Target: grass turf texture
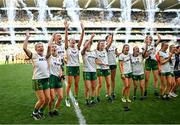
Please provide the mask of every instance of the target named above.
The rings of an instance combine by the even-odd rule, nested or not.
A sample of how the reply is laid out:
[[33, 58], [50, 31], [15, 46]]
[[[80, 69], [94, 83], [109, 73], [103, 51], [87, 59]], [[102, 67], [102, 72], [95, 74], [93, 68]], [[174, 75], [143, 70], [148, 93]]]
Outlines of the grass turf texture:
[[[126, 112], [123, 111], [123, 104], [121, 101], [121, 94], [122, 82], [119, 73], [119, 69], [117, 70], [116, 85], [116, 100], [112, 103], [107, 102], [105, 95], [105, 84], [103, 84], [103, 88], [101, 92], [101, 102], [91, 107], [85, 106], [84, 93], [84, 84], [81, 76], [79, 86], [79, 105], [82, 112], [86, 120], [87, 124], [110, 123], [116, 124], [135, 123], [180, 123], [180, 119], [179, 118], [180, 114], [180, 110], [179, 106], [180, 102], [180, 98], [179, 96], [175, 99], [168, 101], [160, 100], [155, 98], [153, 94], [152, 83], [152, 77], [150, 83], [150, 87], [148, 93], [148, 97], [146, 100], [140, 101], [139, 98], [134, 102], [128, 105], [132, 111]], [[57, 117], [52, 118], [48, 117], [44, 120], [34, 121], [30, 115], [32, 112], [36, 100], [34, 92], [32, 89], [31, 79], [32, 75], [32, 64], [11, 64], [9, 65], [0, 65], [0, 98], [1, 96], [0, 103], [0, 123], [19, 124], [35, 123], [48, 124], [62, 124], [67, 123], [72, 124], [78, 124], [78, 120], [74, 111], [74, 107], [66, 108], [64, 99], [62, 103], [61, 115]], [[133, 86], [131, 86], [131, 96], [132, 92]], [[82, 71], [80, 75], [82, 76]]]

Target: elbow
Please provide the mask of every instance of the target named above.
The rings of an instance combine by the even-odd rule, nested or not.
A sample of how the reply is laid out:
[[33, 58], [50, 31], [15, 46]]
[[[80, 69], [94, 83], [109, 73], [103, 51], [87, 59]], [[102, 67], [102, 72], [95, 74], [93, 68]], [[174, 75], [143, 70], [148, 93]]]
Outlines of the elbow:
[[26, 51], [28, 49], [24, 47], [23, 46], [23, 50]]
[[160, 65], [164, 65], [166, 63], [164, 62], [160, 62]]

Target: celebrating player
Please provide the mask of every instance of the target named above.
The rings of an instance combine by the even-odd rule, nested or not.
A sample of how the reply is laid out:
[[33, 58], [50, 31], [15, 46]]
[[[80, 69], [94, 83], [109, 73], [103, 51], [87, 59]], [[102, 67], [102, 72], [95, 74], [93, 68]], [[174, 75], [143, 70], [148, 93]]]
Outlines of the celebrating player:
[[48, 79], [49, 81], [49, 72], [47, 59], [48, 59], [50, 55], [49, 48], [48, 46], [48, 51], [46, 57], [44, 54], [44, 48], [42, 43], [40, 43], [40, 42], [35, 45], [35, 53], [33, 53], [27, 48], [28, 42], [28, 40], [30, 36], [28, 31], [27, 30], [26, 37], [26, 38], [23, 45], [23, 49], [27, 56], [32, 60], [33, 70], [33, 78], [32, 76], [33, 87], [38, 100], [36, 104], [35, 105], [34, 110], [32, 114], [32, 117], [36, 120], [38, 120], [44, 117], [43, 115], [43, 111], [44, 111], [46, 106], [49, 104], [50, 98], [50, 93]]
[[171, 86], [170, 93], [169, 94], [173, 97], [177, 97], [177, 95], [175, 93], [175, 89], [177, 85], [175, 79], [174, 71], [175, 61], [175, 49], [176, 51], [175, 45], [170, 45], [169, 48], [169, 53], [173, 54], [172, 55], [170, 62], [171, 74]]
[[[115, 84], [116, 70], [117, 67], [116, 62], [116, 57], [120, 55], [119, 54], [117, 50], [117, 48], [113, 43], [108, 49], [108, 54], [107, 52], [108, 56], [108, 61], [109, 67], [111, 71], [111, 93], [112, 91], [111, 95], [114, 100], [115, 98]], [[109, 34], [106, 38], [106, 42], [107, 40], [110, 35]], [[108, 41], [107, 44], [109, 44]]]
[[161, 98], [164, 99], [168, 99], [172, 96], [169, 95], [171, 87], [171, 74], [170, 61], [169, 63], [170, 59], [171, 61], [172, 53], [170, 53], [166, 52], [168, 48], [168, 43], [164, 42], [163, 42], [161, 46], [161, 50], [159, 52], [160, 63], [161, 79], [162, 79], [161, 82], [161, 87], [160, 85], [161, 93]]
[[65, 49], [63, 42], [62, 44], [62, 39], [61, 34], [57, 33], [54, 33], [52, 37], [52, 41], [55, 42], [56, 46], [57, 44], [57, 56], [61, 58], [62, 65], [62, 69], [64, 72], [64, 63]]
[[[49, 104], [49, 114], [51, 117], [55, 115], [55, 116], [59, 115], [58, 110], [59, 107], [63, 97], [63, 87], [61, 79], [62, 75], [63, 75], [61, 66], [62, 64], [62, 60], [57, 54], [57, 46], [56, 44], [52, 44], [51, 47], [51, 55], [48, 61], [49, 61], [50, 71], [50, 79], [49, 77], [50, 85], [49, 83], [50, 88], [50, 92], [51, 100]], [[58, 96], [57, 100], [55, 104], [54, 109], [52, 109], [55, 97], [55, 94], [59, 95]]]
[[78, 85], [80, 77], [80, 68], [79, 55], [79, 51], [83, 40], [84, 34], [84, 27], [82, 23], [81, 22], [81, 27], [82, 31], [80, 39], [78, 42], [77, 46], [76, 47], [76, 43], [75, 39], [73, 39], [71, 38], [68, 42], [68, 29], [69, 25], [66, 20], [64, 24], [65, 26], [65, 46], [67, 57], [67, 67], [66, 72], [67, 70], [68, 81], [66, 91], [66, 97], [67, 95], [65, 102], [66, 102], [66, 106], [69, 107], [70, 107], [69, 94], [73, 78], [74, 78], [75, 84], [75, 91], [74, 89], [75, 95], [75, 105], [78, 105], [77, 97], [78, 95]]
[[180, 48], [179, 44], [176, 48], [175, 59], [174, 72], [175, 77], [177, 85], [175, 89], [175, 91], [178, 87], [179, 85], [180, 87]]
[[158, 63], [156, 59], [156, 48], [157, 46], [160, 42], [161, 38], [159, 34], [158, 33], [158, 38], [157, 42], [153, 42], [153, 38], [151, 36], [147, 36], [145, 39], [145, 43], [147, 46], [148, 44], [147, 49], [144, 49], [143, 47], [144, 54], [142, 54], [146, 57], [145, 66], [145, 91], [144, 96], [147, 96], [147, 92], [149, 81], [151, 71], [152, 69], [154, 80], [154, 92], [155, 96], [156, 96], [160, 95], [158, 93]]
[[107, 93], [108, 97], [107, 97], [110, 102], [112, 101], [111, 92], [110, 84], [110, 80], [111, 80], [109, 67], [108, 62], [108, 57], [107, 53], [109, 48], [111, 45], [113, 40], [112, 35], [109, 35], [107, 39], [108, 44], [105, 47], [105, 41], [99, 41], [97, 45], [97, 51], [96, 49], [97, 57], [104, 65], [99, 65], [98, 63], [97, 68], [98, 83], [96, 95], [97, 95], [97, 101], [100, 102], [100, 91], [102, 87], [103, 77], [105, 78], [106, 84]]
[[132, 71], [133, 75], [132, 79], [133, 77], [134, 89], [134, 94], [133, 99], [136, 100], [136, 93], [138, 84], [138, 80], [140, 84], [141, 95], [140, 100], [143, 100], [144, 92], [144, 68], [143, 61], [144, 59], [142, 53], [139, 52], [139, 49], [136, 45], [133, 49], [133, 55], [132, 53], [131, 57]]
[[86, 101], [86, 105], [95, 104], [95, 95], [97, 75], [96, 72], [96, 64], [103, 65], [97, 58], [96, 51], [91, 51], [92, 40], [94, 36], [94, 34], [92, 34], [90, 40], [85, 42], [83, 50], [81, 52], [83, 60], [83, 75], [85, 86], [85, 93]]
[[128, 102], [130, 103], [131, 101], [129, 97], [130, 97], [130, 87], [132, 80], [132, 69], [130, 56], [129, 51], [129, 46], [130, 45], [126, 44], [123, 47], [122, 52], [119, 56], [119, 66], [121, 75], [121, 79], [122, 79], [124, 85], [122, 89], [122, 99], [121, 97], [122, 102]]

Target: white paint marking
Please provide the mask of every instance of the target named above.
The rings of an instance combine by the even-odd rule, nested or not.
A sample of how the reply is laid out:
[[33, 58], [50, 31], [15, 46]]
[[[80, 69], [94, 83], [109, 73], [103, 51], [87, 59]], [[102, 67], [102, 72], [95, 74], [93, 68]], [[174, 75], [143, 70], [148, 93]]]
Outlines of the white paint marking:
[[[75, 99], [70, 89], [70, 98], [75, 109], [75, 112], [78, 118], [79, 122], [80, 125], [86, 125], [86, 121], [83, 115], [82, 114], [81, 110], [79, 106], [75, 105]], [[65, 79], [65, 84], [67, 88], [67, 83]]]

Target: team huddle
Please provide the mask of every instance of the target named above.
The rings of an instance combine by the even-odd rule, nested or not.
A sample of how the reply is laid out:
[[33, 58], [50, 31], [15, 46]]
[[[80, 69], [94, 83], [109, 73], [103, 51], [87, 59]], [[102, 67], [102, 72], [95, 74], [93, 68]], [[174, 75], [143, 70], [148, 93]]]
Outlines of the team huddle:
[[[169, 46], [167, 42], [162, 42], [159, 34], [156, 43], [151, 36], [147, 36], [144, 41], [144, 47], [140, 48], [137, 46], [133, 47], [133, 54], [129, 52], [130, 47], [127, 43], [123, 45], [122, 52], [118, 52], [118, 48], [113, 43], [113, 35], [109, 35], [103, 40], [98, 41], [97, 47], [94, 51], [91, 48], [95, 34], [92, 34], [89, 40], [86, 40], [83, 44], [84, 32], [84, 27], [82, 23], [81, 24], [82, 33], [78, 42], [73, 38], [68, 39], [68, 32], [69, 24], [66, 20], [64, 23], [65, 29], [65, 38], [63, 44], [61, 34], [57, 33], [53, 33], [52, 39], [48, 43], [47, 53], [44, 56], [44, 50], [43, 43], [40, 42], [35, 44], [35, 53], [32, 53], [27, 47], [30, 35], [28, 31], [26, 34], [26, 38], [23, 45], [23, 49], [28, 57], [32, 60], [33, 68], [33, 73], [32, 82], [35, 93], [38, 100], [35, 106], [32, 116], [35, 120], [44, 119], [44, 113], [43, 113], [48, 105], [48, 115], [51, 117], [59, 115], [58, 109], [60, 108], [60, 105], [63, 98], [63, 83], [66, 83], [64, 70], [66, 65], [66, 76], [67, 81], [66, 88], [66, 95], [65, 102], [67, 107], [71, 106], [70, 94], [71, 86], [74, 80], [74, 104], [78, 106], [78, 86], [80, 78], [80, 54], [82, 55], [83, 65], [84, 92], [85, 96], [85, 105], [93, 105], [101, 101], [100, 94], [103, 83], [103, 78], [105, 78], [106, 88], [106, 97], [108, 102], [112, 102], [116, 98], [115, 89], [115, 81], [117, 65], [116, 61], [117, 57], [119, 61], [119, 68], [121, 76], [120, 76], [123, 82], [122, 94], [121, 101], [131, 103], [130, 92], [131, 83], [133, 83], [134, 90], [132, 99], [135, 101], [137, 98], [136, 93], [139, 82], [141, 93], [140, 100], [144, 100], [148, 93], [148, 85], [151, 72], [152, 71], [154, 82], [154, 95], [159, 98], [164, 100], [168, 100], [171, 98], [177, 97], [176, 90], [180, 84], [180, 46], [171, 45]], [[160, 78], [160, 93], [158, 90], [158, 78]], [[157, 45], [161, 43], [161, 49], [157, 51]], [[139, 52], [141, 48], [143, 52]], [[57, 100], [54, 99], [57, 95]], [[83, 46], [82, 50], [79, 49]]]

